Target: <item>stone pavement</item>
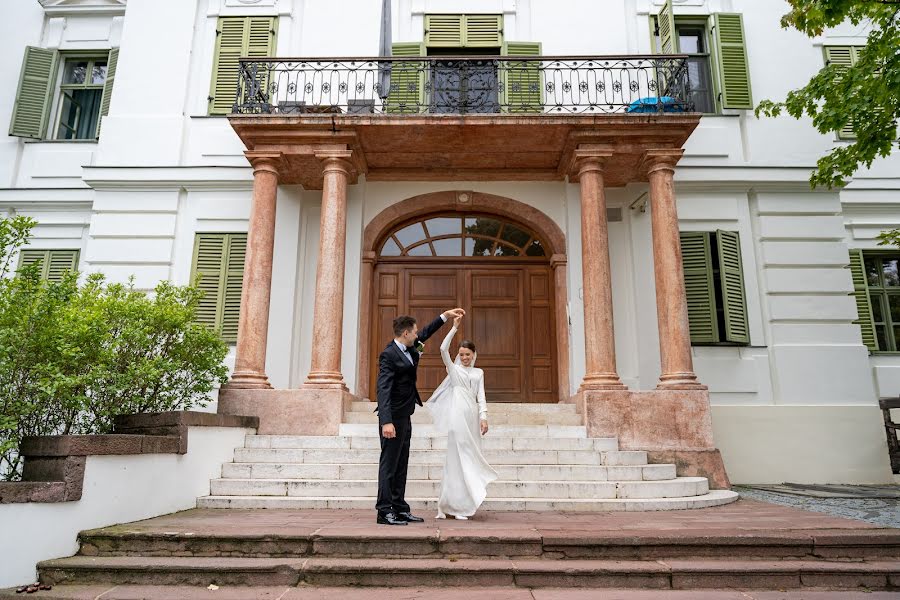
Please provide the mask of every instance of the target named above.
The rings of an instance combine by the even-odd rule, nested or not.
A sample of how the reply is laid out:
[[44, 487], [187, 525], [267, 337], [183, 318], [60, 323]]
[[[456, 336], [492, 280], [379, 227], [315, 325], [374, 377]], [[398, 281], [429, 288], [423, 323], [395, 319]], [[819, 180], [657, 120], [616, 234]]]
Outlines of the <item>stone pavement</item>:
[[[862, 486], [864, 493], [854, 497], [849, 493], [844, 497], [825, 497], [811, 493], [790, 493], [768, 489], [760, 489], [753, 487], [735, 486], [734, 490], [740, 493], [742, 497], [810, 511], [820, 512], [833, 516], [860, 520], [872, 524], [885, 527], [900, 527], [900, 499], [889, 497], [895, 494], [885, 494], [881, 497], [866, 497], [872, 495], [869, 486]], [[900, 490], [897, 486], [888, 486], [896, 492]], [[849, 489], [855, 486], [841, 486]]]

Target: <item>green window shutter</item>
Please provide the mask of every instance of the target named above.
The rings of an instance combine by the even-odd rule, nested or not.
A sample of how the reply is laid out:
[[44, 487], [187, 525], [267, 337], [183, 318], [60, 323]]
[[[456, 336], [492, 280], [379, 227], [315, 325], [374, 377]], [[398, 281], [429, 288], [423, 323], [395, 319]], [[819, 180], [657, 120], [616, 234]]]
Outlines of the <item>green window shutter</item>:
[[277, 17], [221, 17], [218, 22], [216, 44], [214, 55], [212, 79], [208, 110], [210, 115], [224, 115], [231, 112], [237, 95], [239, 76], [239, 57], [260, 58], [273, 56], [275, 49]]
[[245, 258], [246, 258], [247, 234], [232, 234], [228, 236], [226, 270], [224, 281], [224, 292], [222, 326], [221, 332], [223, 339], [229, 342], [236, 342], [237, 340], [241, 301]]
[[719, 335], [716, 308], [710, 237], [707, 232], [682, 232], [680, 236], [682, 257], [691, 339], [692, 343], [714, 343], [719, 341]]
[[[542, 94], [542, 78], [540, 61], [501, 61], [503, 89], [503, 96], [501, 103], [507, 113], [531, 113], [543, 111]], [[541, 56], [541, 44], [537, 42], [504, 42], [502, 48], [502, 56]]]
[[721, 284], [725, 326], [724, 341], [735, 343], [749, 344], [750, 340], [740, 246], [739, 233], [719, 230], [715, 232], [719, 264], [719, 275]]
[[[407, 62], [393, 62], [391, 71], [390, 88], [385, 104], [385, 113], [402, 114], [416, 113], [425, 111], [425, 66], [421, 60]], [[402, 57], [406, 56], [415, 57], [422, 57], [426, 55], [425, 45], [417, 42], [411, 43], [392, 43], [392, 55]]]
[[[824, 48], [826, 64], [833, 64], [844, 70], [849, 68], [856, 62], [857, 56], [857, 48], [850, 46], [827, 46]], [[854, 139], [855, 135], [853, 131], [852, 125], [849, 125], [838, 132], [838, 139]]]
[[502, 15], [466, 15], [464, 18], [464, 36], [463, 45], [466, 47], [476, 47], [497, 48], [501, 47], [503, 41], [502, 28]]
[[723, 108], [734, 109], [753, 109], [748, 59], [742, 17], [739, 13], [716, 13], [714, 17], [714, 35], [716, 46], [718, 72], [722, 104]]
[[660, 47], [657, 51], [663, 54], [672, 54], [676, 53], [676, 34], [672, 0], [666, 0], [659, 12], [657, 18], [657, 26], [659, 30], [660, 43]]
[[15, 102], [12, 113], [9, 135], [14, 136], [40, 139], [44, 137], [52, 92], [58, 53], [52, 50], [30, 46], [26, 48]]
[[196, 313], [196, 321], [209, 326], [221, 334], [223, 339], [228, 342], [236, 342], [240, 308], [244, 264], [247, 238], [246, 234], [205, 233], [196, 235], [192, 271], [192, 284], [199, 277], [198, 288], [205, 293], [199, 303]]
[[98, 138], [100, 129], [102, 126], [103, 118], [108, 115], [111, 99], [117, 65], [119, 49], [114, 47], [109, 53], [107, 65], [107, 74], [102, 96], [100, 115], [100, 127], [98, 127]]
[[19, 261], [19, 269], [40, 262], [40, 279], [56, 282], [61, 281], [64, 273], [68, 271], [77, 271], [80, 251], [76, 250], [21, 250]]
[[854, 290], [853, 295], [856, 301], [858, 317], [853, 323], [860, 326], [863, 344], [871, 351], [878, 351], [878, 347], [875, 332], [873, 317], [863, 259], [863, 251], [858, 249], [850, 249], [850, 267]]
[[444, 15], [425, 15], [425, 30], [424, 35], [425, 45], [429, 47], [464, 47], [464, 20], [463, 15], [457, 14], [448, 14]]

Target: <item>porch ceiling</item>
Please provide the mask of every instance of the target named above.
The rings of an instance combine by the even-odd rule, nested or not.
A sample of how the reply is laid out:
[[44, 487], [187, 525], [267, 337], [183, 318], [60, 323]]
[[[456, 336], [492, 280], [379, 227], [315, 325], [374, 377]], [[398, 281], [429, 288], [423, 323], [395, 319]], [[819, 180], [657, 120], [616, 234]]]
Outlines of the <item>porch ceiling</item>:
[[371, 181], [438, 181], [461, 180], [529, 181], [575, 179], [571, 169], [574, 150], [581, 144], [602, 145], [614, 153], [606, 165], [606, 186], [615, 187], [636, 181], [647, 181], [641, 165], [645, 150], [681, 148], [698, 124], [700, 113], [660, 114], [534, 115], [528, 116], [485, 114], [461, 115], [403, 115], [306, 114], [290, 115], [230, 115], [229, 120], [248, 150], [259, 152], [280, 152], [283, 157], [281, 183], [300, 184], [308, 189], [322, 189], [322, 162], [314, 155], [329, 150], [352, 150], [352, 161], [357, 171]]

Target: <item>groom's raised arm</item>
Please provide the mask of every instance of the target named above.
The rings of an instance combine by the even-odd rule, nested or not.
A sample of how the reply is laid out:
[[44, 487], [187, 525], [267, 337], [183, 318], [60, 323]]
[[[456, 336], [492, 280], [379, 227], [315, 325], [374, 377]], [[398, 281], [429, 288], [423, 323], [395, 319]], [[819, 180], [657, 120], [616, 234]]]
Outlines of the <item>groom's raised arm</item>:
[[433, 321], [421, 329], [419, 331], [417, 338], [418, 341], [424, 342], [428, 339], [444, 325], [447, 321], [447, 320], [442, 313]]
[[389, 358], [384, 351], [379, 358], [379, 370], [376, 387], [377, 391], [377, 397], [379, 425], [382, 426], [393, 422], [391, 408], [391, 391], [395, 373]]

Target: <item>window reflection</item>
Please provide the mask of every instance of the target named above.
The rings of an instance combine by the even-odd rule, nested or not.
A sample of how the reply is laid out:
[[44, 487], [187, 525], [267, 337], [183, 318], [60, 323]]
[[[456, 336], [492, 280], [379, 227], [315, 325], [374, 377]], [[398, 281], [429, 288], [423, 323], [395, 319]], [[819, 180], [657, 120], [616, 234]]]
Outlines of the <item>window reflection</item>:
[[516, 257], [520, 256], [543, 257], [547, 255], [541, 241], [528, 229], [496, 218], [485, 216], [453, 216], [448, 215], [427, 218], [404, 226], [395, 232], [384, 242], [380, 254], [386, 257], [412, 256], [419, 257], [460, 257]]
[[885, 287], [900, 285], [900, 273], [898, 273], [898, 260], [894, 259], [884, 259], [882, 265], [883, 265], [882, 269], [883, 273]]
[[425, 232], [420, 222], [408, 226], [398, 231], [394, 234], [397, 239], [405, 248], [417, 242], [425, 239]]

